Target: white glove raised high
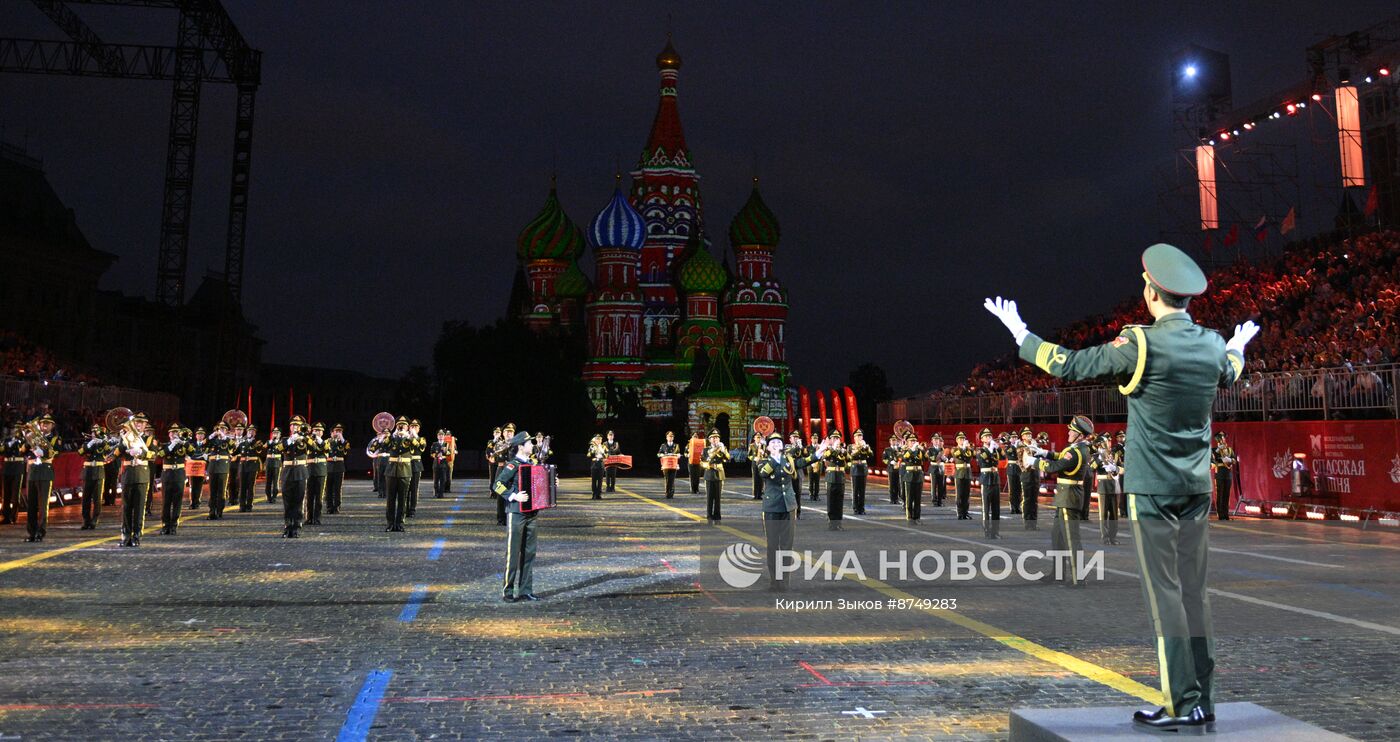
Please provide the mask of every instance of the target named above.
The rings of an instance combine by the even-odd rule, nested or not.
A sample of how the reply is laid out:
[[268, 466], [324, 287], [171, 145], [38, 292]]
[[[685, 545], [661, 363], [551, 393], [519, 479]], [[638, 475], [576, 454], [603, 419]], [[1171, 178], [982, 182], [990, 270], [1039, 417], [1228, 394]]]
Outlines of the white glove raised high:
[[1255, 337], [1261, 328], [1251, 320], [1236, 326], [1234, 335], [1226, 344], [1227, 350], [1236, 350], [1243, 356], [1246, 345]]
[[1021, 320], [1015, 302], [998, 297], [994, 300], [988, 297], [984, 302], [984, 308], [998, 318], [1012, 334], [1018, 345], [1023, 342], [1028, 332], [1026, 324]]

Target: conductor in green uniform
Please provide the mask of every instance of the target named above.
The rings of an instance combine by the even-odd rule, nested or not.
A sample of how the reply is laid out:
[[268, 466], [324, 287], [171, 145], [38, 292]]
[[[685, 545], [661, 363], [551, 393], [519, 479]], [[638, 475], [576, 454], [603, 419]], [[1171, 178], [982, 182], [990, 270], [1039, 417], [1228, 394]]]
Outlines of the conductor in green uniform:
[[[786, 582], [777, 571], [778, 552], [792, 550], [795, 530], [794, 513], [800, 505], [794, 485], [798, 470], [809, 467], [827, 452], [828, 442], [820, 443], [810, 454], [804, 448], [785, 447], [782, 436], [771, 432], [766, 439], [766, 455], [756, 466], [763, 485], [762, 514], [767, 550], [767, 567], [770, 591], [784, 591]], [[795, 457], [792, 452], [800, 452]]]
[[1156, 639], [1164, 706], [1154, 712], [1135, 712], [1135, 725], [1167, 732], [1214, 730], [1214, 648], [1206, 580], [1208, 548], [1207, 520], [1211, 496], [1211, 413], [1217, 387], [1232, 385], [1244, 371], [1244, 349], [1260, 328], [1250, 320], [1238, 326], [1228, 342], [1215, 331], [1196, 324], [1187, 312], [1190, 299], [1205, 292], [1209, 282], [1191, 257], [1171, 245], [1157, 244], [1143, 252], [1144, 304], [1155, 321], [1149, 326], [1128, 326], [1109, 344], [1073, 351], [1030, 334], [1013, 301], [987, 299], [984, 306], [1010, 330], [1019, 346], [1020, 357], [1054, 376], [1072, 380], [1111, 376], [1125, 381], [1118, 390], [1127, 397], [1128, 415], [1124, 482], [1143, 590]]

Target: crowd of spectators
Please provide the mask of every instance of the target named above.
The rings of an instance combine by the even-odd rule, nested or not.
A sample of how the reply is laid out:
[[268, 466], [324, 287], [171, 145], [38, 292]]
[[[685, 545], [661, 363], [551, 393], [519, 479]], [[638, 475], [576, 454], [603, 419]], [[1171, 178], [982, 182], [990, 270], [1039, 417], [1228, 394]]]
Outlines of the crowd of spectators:
[[54, 357], [45, 349], [29, 343], [13, 332], [0, 330], [0, 375], [30, 379], [87, 383], [96, 383], [96, 379], [87, 374], [76, 370], [71, 366]]
[[[1261, 324], [1262, 332], [1250, 345], [1246, 365], [1256, 393], [1264, 393], [1266, 371], [1273, 396], [1301, 395], [1315, 399], [1324, 395], [1380, 392], [1384, 381], [1365, 367], [1400, 362], [1400, 314], [1400, 232], [1382, 231], [1353, 237], [1322, 237], [1292, 244], [1281, 255], [1266, 259], [1241, 260], [1210, 273], [1210, 291], [1190, 302], [1189, 311], [1195, 321], [1229, 336], [1235, 325], [1251, 319]], [[975, 367], [965, 382], [944, 389], [935, 396], [957, 396], [1050, 389], [1071, 386], [1009, 356]], [[1127, 324], [1151, 322], [1139, 297], [1122, 302], [1109, 313], [1080, 320], [1052, 334], [1049, 339], [1074, 349], [1108, 342]]]

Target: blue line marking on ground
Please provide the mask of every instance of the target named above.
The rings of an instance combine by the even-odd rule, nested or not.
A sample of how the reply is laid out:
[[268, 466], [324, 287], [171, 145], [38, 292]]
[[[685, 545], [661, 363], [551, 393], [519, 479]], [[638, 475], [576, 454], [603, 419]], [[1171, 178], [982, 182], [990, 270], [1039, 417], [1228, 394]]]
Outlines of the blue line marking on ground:
[[437, 561], [441, 555], [446, 542], [446, 538], [440, 538], [435, 541], [427, 556], [427, 560], [432, 561]]
[[428, 589], [427, 585], [420, 584], [415, 587], [409, 598], [408, 602], [402, 610], [398, 618], [399, 622], [410, 622], [416, 619], [420, 607], [427, 595]]
[[347, 715], [346, 719], [337, 737], [337, 742], [362, 742], [367, 739], [369, 731], [378, 711], [387, 686], [392, 676], [392, 670], [380, 669], [369, 672]]

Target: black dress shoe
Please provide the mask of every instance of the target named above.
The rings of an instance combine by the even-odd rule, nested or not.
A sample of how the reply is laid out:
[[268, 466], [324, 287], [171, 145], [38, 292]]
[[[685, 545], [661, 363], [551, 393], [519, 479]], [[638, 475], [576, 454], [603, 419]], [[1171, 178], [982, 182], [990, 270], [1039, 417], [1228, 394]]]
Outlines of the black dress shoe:
[[1215, 731], [1215, 714], [1207, 714], [1200, 707], [1196, 707], [1186, 716], [1169, 716], [1163, 707], [1154, 712], [1138, 711], [1134, 713], [1133, 722], [1140, 727], [1166, 733], [1181, 733], [1199, 735]]
[[36, 537], [32, 536], [28, 536], [25, 538], [25, 542], [30, 543], [36, 542], [38, 540]]
[[516, 599], [518, 601], [528, 601], [532, 602], [536, 601], [540, 601], [541, 599], [532, 593], [528, 593]]
[[502, 595], [501, 602], [514, 603], [518, 599], [510, 595]]

